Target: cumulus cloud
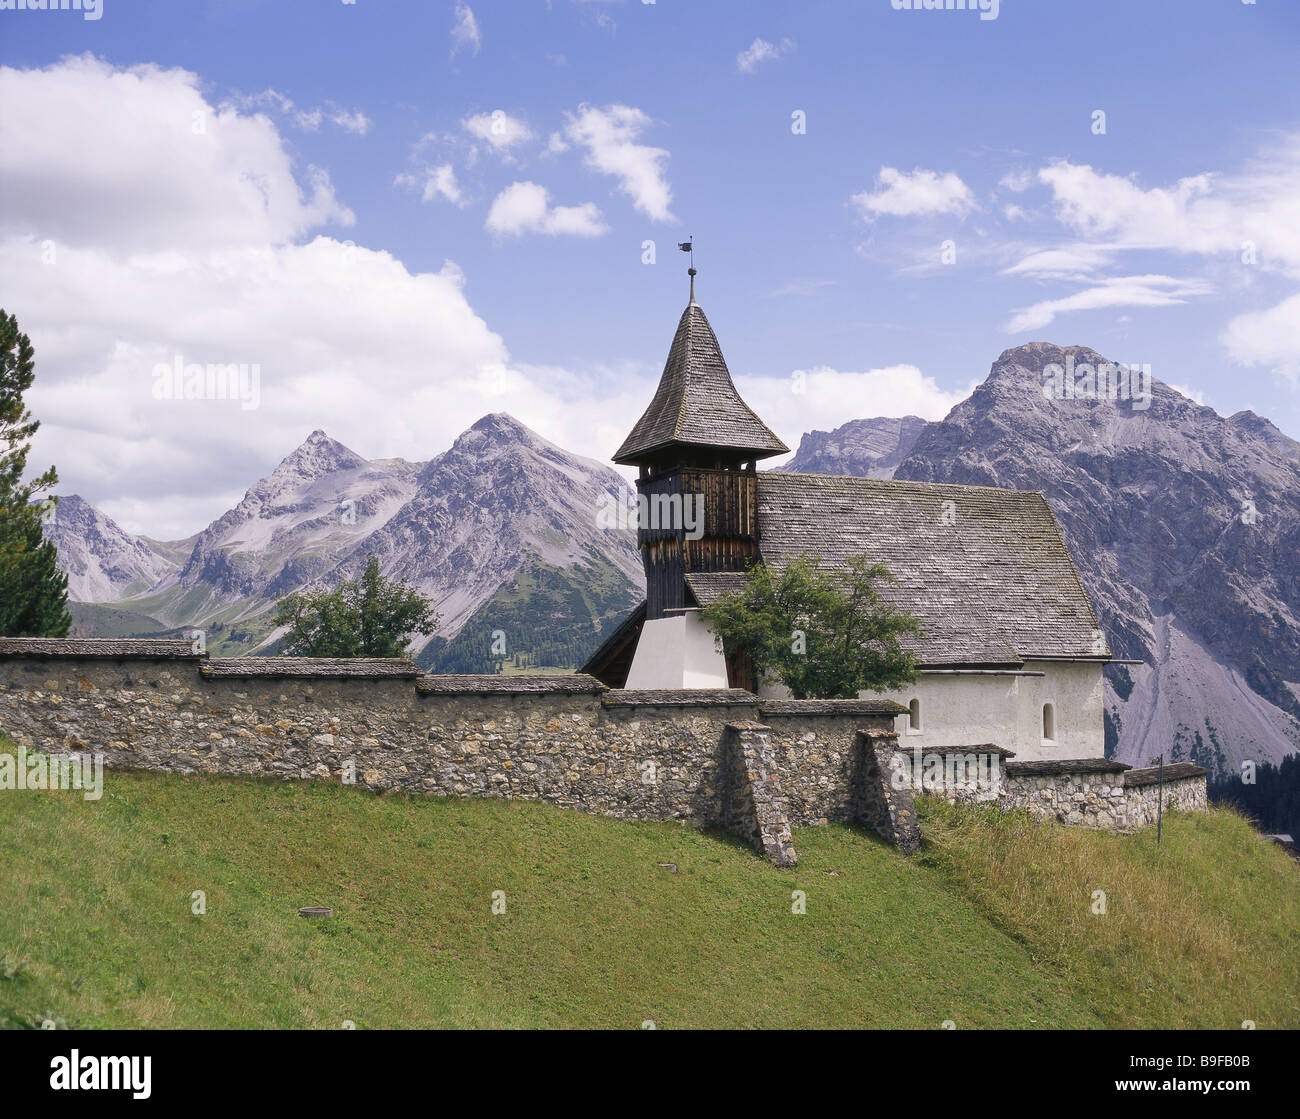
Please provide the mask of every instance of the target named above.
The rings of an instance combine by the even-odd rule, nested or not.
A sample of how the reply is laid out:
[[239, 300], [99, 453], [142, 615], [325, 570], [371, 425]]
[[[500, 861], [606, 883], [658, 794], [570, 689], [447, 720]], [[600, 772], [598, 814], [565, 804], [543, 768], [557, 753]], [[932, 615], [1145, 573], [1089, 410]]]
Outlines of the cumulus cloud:
[[454, 19], [451, 31], [452, 51], [453, 56], [462, 49], [469, 48], [474, 56], [479, 52], [482, 40], [477, 20], [471, 8], [462, 2], [456, 2], [454, 10]]
[[835, 429], [853, 417], [917, 415], [929, 420], [941, 419], [974, 388], [974, 382], [964, 391], [946, 392], [913, 364], [900, 364], [861, 371], [843, 371], [823, 366], [797, 371], [786, 377], [736, 376], [736, 384], [744, 399], [759, 415], [764, 417], [790, 447], [795, 448], [804, 431]]
[[955, 172], [948, 172], [941, 175], [933, 171], [917, 168], [910, 174], [888, 166], [881, 168], [874, 192], [861, 192], [852, 196], [852, 201], [868, 221], [881, 215], [906, 216], [949, 214], [962, 217], [976, 207], [973, 193]]
[[1060, 161], [1038, 171], [1039, 180], [1051, 190], [1058, 219], [1080, 233], [1121, 249], [1151, 249], [1201, 255], [1242, 253], [1246, 242], [1253, 244], [1260, 264], [1300, 276], [1300, 137], [1291, 137], [1237, 175], [1201, 174], [1180, 179], [1171, 186], [1144, 189], [1131, 178], [1102, 173], [1089, 166]]
[[[433, 271], [410, 270], [394, 256], [309, 229], [348, 216], [323, 174], [296, 170], [269, 117], [206, 103], [196, 74], [153, 67], [115, 68], [91, 59], [74, 59], [36, 70], [0, 69], [0, 97], [26, 111], [0, 116], [0, 175], [13, 190], [0, 231], [0, 272], [11, 281], [5, 303], [36, 346], [37, 377], [27, 401], [42, 424], [33, 449], [33, 465], [57, 464], [63, 493], [79, 492], [129, 528], [165, 539], [185, 538], [228, 509], [248, 487], [318, 427], [367, 456], [432, 457], [486, 412], [509, 411], [556, 443], [605, 456], [611, 448], [592, 444], [613, 391], [596, 380], [535, 375], [512, 362], [506, 344], [470, 306], [462, 271], [450, 262]], [[165, 399], [154, 395], [156, 366], [183, 364], [258, 366], [258, 407], [246, 410], [239, 399]], [[433, 192], [452, 187], [434, 168]], [[191, 120], [206, 121], [205, 132], [191, 133]]]
[[547, 235], [570, 235], [593, 237], [608, 232], [600, 211], [592, 202], [570, 207], [550, 206], [549, 193], [543, 186], [530, 181], [513, 183], [499, 194], [493, 203], [484, 227], [495, 234], [517, 236], [526, 233], [539, 233]]
[[1196, 279], [1184, 279], [1163, 275], [1140, 275], [1107, 278], [1089, 287], [1065, 297], [1043, 301], [1017, 311], [1005, 328], [1009, 333], [1021, 333], [1040, 329], [1049, 324], [1061, 313], [1125, 306], [1160, 307], [1185, 303], [1189, 297], [1208, 294], [1212, 289], [1209, 283]]
[[431, 202], [441, 199], [462, 207], [467, 204], [457, 181], [453, 166], [448, 162], [435, 167], [427, 168], [423, 173], [422, 179], [413, 174], [407, 173], [399, 174], [395, 181], [400, 185], [412, 188], [420, 188], [423, 202]]
[[243, 116], [234, 106], [215, 107], [204, 100], [193, 72], [146, 65], [120, 69], [88, 56], [67, 59], [43, 69], [0, 68], [0, 103], [25, 106], [23, 111], [0, 114], [0, 172], [7, 194], [0, 231], [33, 230], [40, 238], [123, 253], [176, 252], [252, 243], [282, 244], [320, 225], [352, 226], [355, 215], [338, 200], [326, 171], [308, 167], [302, 184], [274, 123], [264, 115]]
[[1029, 189], [1036, 182], [1036, 175], [1032, 170], [1024, 169], [1016, 169], [1004, 175], [1000, 181], [999, 185], [1006, 189], [1019, 194]]
[[1295, 294], [1273, 307], [1240, 315], [1231, 320], [1221, 335], [1220, 340], [1235, 361], [1248, 366], [1268, 366], [1294, 380], [1300, 376], [1300, 294]]
[[330, 121], [346, 131], [363, 136], [369, 129], [371, 123], [368, 117], [359, 110], [349, 110], [333, 106], [328, 109]]
[[667, 150], [637, 143], [637, 139], [651, 124], [650, 118], [640, 109], [616, 103], [605, 108], [581, 105], [577, 113], [568, 115], [565, 133], [566, 139], [586, 150], [586, 166], [617, 179], [621, 191], [630, 196], [636, 209], [657, 221], [676, 221], [670, 210], [672, 195], [665, 168], [669, 155]]
[[746, 73], [753, 73], [761, 63], [776, 60], [794, 48], [794, 41], [788, 38], [783, 39], [779, 45], [775, 45], [761, 38], [756, 37], [749, 47], [737, 54], [737, 66], [740, 71]]
[[503, 110], [495, 110], [490, 113], [476, 114], [465, 119], [461, 124], [469, 134], [488, 143], [495, 151], [504, 152], [518, 144], [532, 139], [533, 133], [526, 123], [520, 118], [511, 116]]

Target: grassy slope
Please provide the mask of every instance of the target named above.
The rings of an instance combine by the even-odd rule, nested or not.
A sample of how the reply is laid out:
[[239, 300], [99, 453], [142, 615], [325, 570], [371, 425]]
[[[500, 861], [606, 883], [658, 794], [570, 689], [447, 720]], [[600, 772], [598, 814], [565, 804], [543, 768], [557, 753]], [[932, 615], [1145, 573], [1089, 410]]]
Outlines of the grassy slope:
[[163, 626], [158, 619], [133, 611], [102, 604], [83, 603], [72, 601], [68, 603], [73, 620], [73, 636], [116, 638], [160, 630]]
[[[736, 843], [673, 824], [627, 824], [533, 803], [386, 798], [339, 786], [110, 773], [102, 801], [87, 804], [75, 793], [0, 793], [0, 1024], [27, 1025], [44, 1017], [89, 1026], [288, 1027], [516, 1026], [683, 1027], [857, 1026], [935, 1028], [946, 1018], [963, 1027], [1237, 1026], [1249, 1016], [1262, 1028], [1300, 1025], [1300, 873], [1287, 855], [1259, 841], [1232, 813], [1171, 819], [1160, 852], [1149, 835], [1126, 839], [1029, 825], [1023, 818], [922, 804], [926, 849], [909, 861], [866, 834], [843, 826], [797, 831], [801, 862], [795, 871], [776, 870]], [[300, 920], [295, 910], [310, 903], [334, 906], [332, 921]], [[1109, 915], [1091, 914], [1090, 891], [1100, 886], [1109, 893]], [[191, 891], [207, 891], [207, 916], [190, 913]], [[807, 915], [790, 913], [794, 889], [807, 891]], [[506, 891], [508, 913], [490, 914], [492, 891]]]

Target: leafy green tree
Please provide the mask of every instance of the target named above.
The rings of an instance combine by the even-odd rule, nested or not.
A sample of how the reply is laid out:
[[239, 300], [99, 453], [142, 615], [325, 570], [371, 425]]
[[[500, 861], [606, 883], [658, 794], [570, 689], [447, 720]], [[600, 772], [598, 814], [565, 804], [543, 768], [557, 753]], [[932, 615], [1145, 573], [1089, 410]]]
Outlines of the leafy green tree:
[[34, 380], [34, 351], [28, 337], [19, 330], [16, 317], [0, 310], [0, 634], [11, 636], [67, 636], [72, 620], [67, 605], [67, 576], [57, 568], [57, 548], [44, 539], [41, 528], [43, 513], [54, 508], [55, 498], [37, 504], [36, 496], [58, 484], [54, 466], [33, 480], [24, 482], [31, 439], [39, 426], [24, 405], [23, 396]]
[[332, 591], [307, 591], [291, 594], [279, 602], [275, 624], [289, 627], [284, 639], [286, 655], [337, 658], [369, 657], [389, 658], [406, 656], [409, 634], [432, 634], [440, 621], [430, 602], [405, 583], [386, 580], [380, 574], [378, 560], [372, 554], [360, 580], [344, 580]]
[[795, 698], [853, 698], [862, 690], [885, 691], [913, 681], [917, 675], [916, 659], [901, 647], [902, 637], [921, 634], [920, 620], [882, 600], [878, 586], [893, 579], [885, 564], [872, 564], [865, 556], [852, 558], [842, 569], [826, 569], [815, 556], [802, 555], [778, 571], [761, 562], [752, 565], [744, 589], [721, 597], [702, 612], [728, 654], [746, 651], [763, 682], [784, 684]]

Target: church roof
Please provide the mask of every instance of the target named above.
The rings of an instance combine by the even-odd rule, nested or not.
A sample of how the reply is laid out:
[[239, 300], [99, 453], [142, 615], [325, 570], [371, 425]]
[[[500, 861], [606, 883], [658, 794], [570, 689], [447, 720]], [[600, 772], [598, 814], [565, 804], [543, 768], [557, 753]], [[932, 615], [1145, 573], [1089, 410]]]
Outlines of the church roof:
[[[1034, 657], [1108, 659], [1110, 655], [1094, 611], [1050, 508], [1040, 492], [772, 471], [758, 474], [758, 521], [762, 559], [777, 568], [806, 552], [836, 566], [861, 553], [887, 566], [897, 582], [881, 587], [882, 597], [921, 618], [925, 634], [904, 641], [923, 665], [1016, 665]], [[685, 579], [700, 606], [744, 585], [744, 574], [688, 574]]]
[[633, 463], [650, 453], [675, 444], [713, 446], [742, 451], [755, 459], [788, 452], [788, 448], [746, 404], [735, 388], [717, 340], [701, 307], [692, 299], [682, 315], [655, 396], [613, 458], [619, 464]]

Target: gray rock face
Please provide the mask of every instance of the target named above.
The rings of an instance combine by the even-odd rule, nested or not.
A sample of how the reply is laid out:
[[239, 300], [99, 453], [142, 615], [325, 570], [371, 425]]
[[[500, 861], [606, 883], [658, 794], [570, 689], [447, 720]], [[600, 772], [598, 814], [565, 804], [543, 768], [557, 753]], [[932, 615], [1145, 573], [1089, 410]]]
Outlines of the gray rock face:
[[900, 418], [876, 418], [849, 421], [831, 432], [813, 431], [804, 435], [793, 458], [779, 469], [792, 472], [838, 474], [878, 478], [892, 478], [897, 467], [909, 453], [927, 421], [911, 415]]
[[420, 465], [398, 460], [371, 463], [317, 429], [268, 476], [255, 483], [240, 503], [201, 533], [179, 577], [186, 591], [201, 585], [225, 600], [283, 595], [328, 573], [358, 542], [384, 524], [413, 495]]
[[633, 532], [599, 528], [597, 518], [606, 497], [616, 499], [627, 483], [610, 467], [569, 453], [543, 439], [509, 415], [500, 413], [483, 417], [420, 471], [413, 496], [391, 519], [360, 543], [329, 578], [356, 578], [373, 552], [387, 578], [402, 578], [434, 600], [443, 616], [442, 633], [454, 633], [483, 602], [514, 577], [529, 555], [558, 568], [585, 563], [593, 552], [606, 558], [628, 578], [629, 587], [642, 585], [644, 576]]
[[43, 526], [44, 537], [54, 543], [58, 551], [60, 568], [68, 574], [68, 596], [77, 601], [90, 603], [115, 602], [128, 595], [149, 591], [177, 573], [178, 565], [143, 539], [127, 533], [110, 518], [75, 494], [60, 497], [52, 520]]
[[1117, 757], [1141, 765], [1163, 751], [1167, 761], [1191, 760], [1221, 772], [1245, 760], [1278, 760], [1300, 743], [1296, 689], [1300, 676], [1300, 445], [1251, 411], [1224, 417], [1154, 380], [1148, 408], [1133, 400], [1046, 398], [1043, 369], [1052, 363], [1099, 366], [1108, 360], [1090, 349], [1033, 343], [1003, 352], [985, 382], [941, 422], [927, 425], [895, 473], [896, 478], [1042, 490], [1058, 518], [1116, 656], [1143, 660], [1125, 676], [1108, 669], [1107, 708], [1118, 734]]

